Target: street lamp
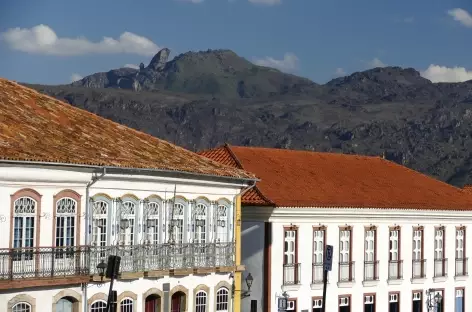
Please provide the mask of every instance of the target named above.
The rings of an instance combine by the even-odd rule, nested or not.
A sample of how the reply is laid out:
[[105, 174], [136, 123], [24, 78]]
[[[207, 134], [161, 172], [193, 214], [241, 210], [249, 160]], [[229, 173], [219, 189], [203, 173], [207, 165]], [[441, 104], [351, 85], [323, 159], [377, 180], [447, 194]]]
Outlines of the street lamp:
[[246, 278], [246, 283], [248, 290], [249, 293], [253, 282], [253, 278], [250, 272]]
[[107, 264], [105, 263], [103, 259], [102, 259], [100, 263], [98, 264], [96, 268], [97, 268], [99, 275], [100, 276], [102, 281], [103, 281], [103, 276], [104, 278], [106, 267], [107, 269]]

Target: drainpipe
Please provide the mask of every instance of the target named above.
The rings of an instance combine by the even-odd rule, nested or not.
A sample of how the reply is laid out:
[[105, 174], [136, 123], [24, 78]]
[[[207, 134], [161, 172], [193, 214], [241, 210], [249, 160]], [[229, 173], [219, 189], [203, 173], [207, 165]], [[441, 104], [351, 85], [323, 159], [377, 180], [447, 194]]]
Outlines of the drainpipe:
[[[235, 255], [235, 267], [239, 266], [241, 263], [241, 213], [242, 215], [241, 206], [241, 199], [243, 194], [244, 194], [255, 186], [255, 182], [249, 186], [244, 189], [238, 194], [235, 197], [234, 204], [235, 202], [234, 217], [234, 225]], [[233, 312], [241, 312], [241, 288], [242, 272], [235, 271], [233, 276], [234, 286], [234, 294], [232, 308]]]
[[[85, 245], [89, 246], [90, 244], [89, 240], [90, 236], [90, 219], [91, 214], [90, 199], [89, 191], [90, 187], [104, 177], [106, 173], [106, 169], [107, 168], [103, 167], [103, 172], [99, 175], [93, 175], [91, 181], [87, 183], [86, 188], [86, 202], [85, 225]], [[82, 290], [83, 288], [83, 312], [87, 312], [88, 311], [88, 307], [87, 302], [88, 301], [87, 294], [87, 284], [84, 284]]]

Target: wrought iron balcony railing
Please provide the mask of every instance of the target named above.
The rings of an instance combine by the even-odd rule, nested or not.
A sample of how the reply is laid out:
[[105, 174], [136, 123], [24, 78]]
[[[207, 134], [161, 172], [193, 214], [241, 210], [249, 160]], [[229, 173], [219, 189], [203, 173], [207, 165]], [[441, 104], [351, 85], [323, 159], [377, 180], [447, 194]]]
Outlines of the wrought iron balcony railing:
[[378, 271], [378, 261], [365, 261], [364, 264], [364, 281], [374, 281], [379, 280]]
[[389, 267], [388, 276], [388, 280], [399, 280], [403, 279], [403, 261], [401, 260], [395, 260], [397, 261], [391, 260], [388, 265]]
[[52, 278], [74, 276], [85, 276], [89, 274], [89, 265], [88, 258], [90, 250], [89, 246], [78, 246], [76, 247], [50, 247], [28, 248], [0, 249], [0, 280], [26, 279], [33, 278]]
[[468, 258], [456, 258], [455, 261], [455, 276], [468, 276], [468, 269], [467, 271], [468, 263]]
[[24, 279], [29, 278], [49, 278], [73, 276], [84, 276], [98, 274], [97, 266], [102, 260], [106, 262], [109, 255], [121, 255], [120, 273], [129, 273], [177, 269], [228, 267], [235, 265], [234, 252], [234, 243], [209, 243], [207, 244], [188, 244], [134, 245], [130, 246], [120, 245], [100, 247], [90, 246], [64, 247], [48, 247], [8, 249], [0, 249], [0, 280]]
[[301, 272], [301, 264], [299, 263], [293, 263], [291, 264], [284, 264], [283, 267], [283, 285], [296, 285], [300, 284]]
[[339, 282], [354, 282], [355, 280], [354, 275], [355, 277], [355, 268], [353, 260], [352, 262], [340, 262], [339, 265]]
[[441, 259], [434, 259], [434, 277], [447, 277], [447, 262], [448, 264], [447, 258], [443, 258]]
[[425, 278], [426, 276], [426, 261], [425, 259], [422, 259], [418, 260], [412, 260], [412, 278], [415, 279]]
[[312, 266], [312, 284], [322, 284], [323, 282], [323, 278], [324, 270], [323, 263], [313, 263]]

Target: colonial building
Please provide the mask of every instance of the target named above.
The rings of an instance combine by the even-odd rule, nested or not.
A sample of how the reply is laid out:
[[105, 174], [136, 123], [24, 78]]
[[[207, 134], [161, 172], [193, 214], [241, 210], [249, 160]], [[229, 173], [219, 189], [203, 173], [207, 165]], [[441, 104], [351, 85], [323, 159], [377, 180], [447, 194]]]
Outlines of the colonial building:
[[365, 311], [405, 312], [454, 311], [464, 312], [472, 295], [469, 273], [468, 251], [472, 249], [472, 197], [464, 191], [382, 158], [329, 153], [232, 146], [227, 145], [200, 153], [224, 164], [253, 172], [261, 181], [242, 197], [242, 216], [243, 220], [242, 245], [243, 262], [255, 280], [241, 311], [277, 311], [277, 298], [288, 297], [288, 311], [322, 311], [323, 261], [326, 244], [334, 246], [333, 268], [328, 277], [326, 311], [354, 312]]
[[253, 185], [255, 178], [242, 170], [223, 165], [153, 137], [102, 118], [9, 81], [0, 78], [0, 311], [13, 312], [70, 312], [104, 312], [110, 283], [103, 275], [103, 266], [109, 255], [121, 256], [120, 274], [113, 287], [118, 293], [118, 311], [135, 312], [231, 311], [233, 303], [238, 305], [239, 287], [232, 288], [233, 278], [239, 279], [241, 270], [238, 246], [238, 216], [240, 194]]

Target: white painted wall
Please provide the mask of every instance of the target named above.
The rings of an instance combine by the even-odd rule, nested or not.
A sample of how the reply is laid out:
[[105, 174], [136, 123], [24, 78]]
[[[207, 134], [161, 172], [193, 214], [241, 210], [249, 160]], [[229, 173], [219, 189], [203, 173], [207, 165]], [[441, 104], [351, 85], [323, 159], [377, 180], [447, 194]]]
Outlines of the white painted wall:
[[264, 222], [259, 221], [249, 222], [242, 221], [242, 234], [241, 232], [242, 239], [242, 262], [245, 266], [246, 272], [243, 273], [241, 289], [243, 290], [247, 290], [245, 279], [250, 272], [254, 279], [251, 289], [250, 296], [242, 299], [241, 307], [243, 312], [249, 312], [250, 308], [251, 300], [257, 300], [258, 306], [258, 311], [264, 311], [263, 306], [263, 296], [264, 288], [263, 284], [264, 278]]
[[[388, 311], [388, 292], [400, 291], [400, 311], [410, 311], [412, 303], [412, 291], [432, 288], [445, 289], [445, 311], [454, 311], [455, 295], [455, 287], [465, 287], [465, 298], [472, 298], [472, 288], [469, 277], [461, 280], [455, 280], [455, 234], [456, 226], [467, 226], [466, 249], [472, 251], [472, 212], [404, 211], [392, 210], [388, 212], [369, 209], [333, 209], [311, 208], [282, 208], [274, 211], [271, 217], [266, 218], [273, 223], [272, 243], [271, 293], [272, 307], [271, 311], [277, 311], [277, 297], [283, 293], [283, 255], [284, 241], [283, 232], [284, 226], [298, 226], [298, 261], [301, 265], [301, 284], [299, 288], [289, 287], [287, 292], [290, 298], [297, 298], [297, 312], [307, 308], [311, 312], [311, 297], [322, 297], [322, 288], [314, 289], [310, 286], [312, 278], [312, 236], [313, 226], [325, 225], [327, 229], [326, 243], [334, 246], [333, 270], [329, 275], [330, 282], [327, 289], [327, 300], [326, 311], [337, 311], [338, 295], [351, 295], [351, 311], [363, 311], [363, 293], [376, 293], [376, 303], [377, 311]], [[353, 261], [355, 261], [355, 284], [338, 285], [339, 227], [349, 225], [353, 227]], [[364, 226], [377, 225], [377, 255], [379, 262], [379, 281], [374, 287], [363, 286], [364, 266]], [[403, 261], [403, 281], [401, 285], [391, 285], [387, 284], [388, 272], [389, 226], [401, 225], [401, 257]], [[412, 261], [412, 236], [413, 226], [424, 225], [424, 248], [426, 263], [426, 281], [419, 283], [411, 283]], [[445, 281], [433, 282], [434, 265], [434, 226], [446, 226], [446, 247], [445, 256], [448, 260], [448, 276]], [[252, 250], [259, 246], [260, 233], [254, 233], [254, 237], [245, 239], [251, 246], [242, 246]], [[243, 215], [243, 219], [264, 218], [262, 212], [253, 211]], [[468, 271], [472, 268], [469, 260]], [[248, 261], [244, 259], [243, 263], [247, 265]], [[259, 207], [261, 211], [266, 207]]]

